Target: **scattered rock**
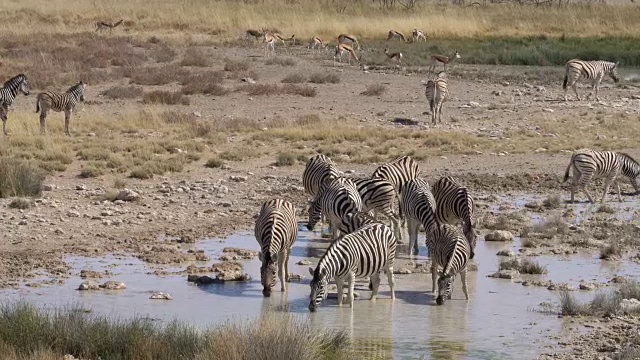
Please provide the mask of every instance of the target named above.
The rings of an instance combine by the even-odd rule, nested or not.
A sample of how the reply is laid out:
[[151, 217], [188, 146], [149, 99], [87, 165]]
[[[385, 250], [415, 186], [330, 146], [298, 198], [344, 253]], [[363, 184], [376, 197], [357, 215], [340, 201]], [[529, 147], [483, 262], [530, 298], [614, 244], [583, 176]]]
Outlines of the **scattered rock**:
[[126, 285], [122, 282], [112, 281], [107, 281], [99, 286], [102, 288], [108, 290], [119, 290], [126, 289]]
[[83, 184], [78, 184], [80, 185], [76, 185], [75, 189], [81, 191], [87, 190], [86, 186]]
[[501, 270], [497, 272], [489, 275], [488, 276], [488, 277], [504, 279], [512, 279], [516, 278], [521, 274], [516, 270]]
[[301, 265], [303, 266], [312, 264], [312, 262], [308, 260], [301, 260], [296, 263], [297, 265]]
[[79, 285], [78, 290], [97, 290], [101, 287], [94, 281], [88, 280], [83, 282]]
[[638, 299], [632, 298], [630, 299], [623, 299], [620, 304], [620, 307], [623, 312], [628, 313], [632, 313], [637, 312], [640, 308], [640, 302]]
[[499, 256], [504, 256], [511, 257], [515, 256], [515, 254], [513, 250], [511, 249], [500, 250], [496, 255]]
[[628, 280], [625, 277], [621, 276], [615, 276], [608, 282], [612, 283], [621, 284], [619, 283], [624, 283]]
[[242, 273], [239, 271], [222, 271], [217, 274], [215, 280], [219, 282], [236, 281], [250, 281], [251, 277], [247, 274], [246, 273]]
[[590, 291], [595, 289], [596, 287], [596, 285], [592, 283], [580, 283], [579, 285], [579, 289], [582, 290]]
[[52, 191], [55, 187], [54, 185], [50, 184], [47, 184], [43, 185], [43, 190], [46, 191]]
[[155, 292], [157, 293], [153, 293], [150, 297], [150, 299], [165, 300], [172, 300], [172, 296], [170, 294], [163, 292]]
[[511, 241], [513, 240], [513, 236], [511, 232], [503, 230], [496, 230], [486, 235], [485, 236], [485, 241], [500, 241], [504, 242], [507, 241]]
[[243, 268], [241, 264], [237, 262], [227, 261], [225, 261], [225, 262], [213, 264], [210, 269], [210, 271], [217, 272], [218, 272], [241, 271]]
[[393, 273], [396, 274], [404, 275], [407, 274], [412, 274], [412, 271], [410, 269], [404, 268], [396, 268], [398, 269], [394, 269]]
[[247, 176], [238, 176], [232, 175], [228, 178], [232, 181], [239, 182], [244, 182], [248, 180]]
[[287, 282], [298, 282], [303, 280], [305, 278], [302, 275], [293, 273], [289, 273], [287, 278]]
[[554, 111], [554, 110], [550, 108], [543, 108], [543, 111], [551, 113], [555, 112]]
[[203, 285], [215, 283], [216, 279], [210, 277], [205, 275], [206, 276], [194, 275], [188, 275], [187, 281], [194, 282], [194, 283]]
[[66, 213], [67, 216], [70, 217], [80, 217], [80, 213], [78, 211], [72, 210], [68, 210]]
[[228, 256], [230, 255], [232, 256], [234, 255], [238, 258], [233, 260], [245, 259], [243, 260], [249, 260], [254, 258], [258, 255], [258, 251], [257, 251], [246, 249], [230, 247], [226, 247], [223, 249], [223, 253]]
[[139, 199], [140, 195], [136, 192], [132, 190], [125, 188], [118, 193], [116, 197], [116, 200], [129, 201], [134, 201]]
[[92, 278], [94, 279], [101, 278], [106, 275], [109, 275], [109, 273], [103, 273], [91, 270], [81, 270], [80, 273], [80, 277], [83, 278]]

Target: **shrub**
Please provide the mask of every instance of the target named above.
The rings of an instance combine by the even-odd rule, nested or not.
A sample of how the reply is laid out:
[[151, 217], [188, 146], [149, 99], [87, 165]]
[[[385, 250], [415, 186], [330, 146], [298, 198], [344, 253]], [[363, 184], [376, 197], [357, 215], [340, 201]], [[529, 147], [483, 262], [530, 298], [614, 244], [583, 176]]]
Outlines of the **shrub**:
[[268, 65], [278, 65], [288, 67], [295, 66], [297, 62], [293, 58], [283, 57], [279, 57], [275, 56], [277, 57], [272, 57], [267, 60], [266, 60], [265, 64]]
[[189, 98], [185, 96], [179, 92], [171, 92], [159, 90], [155, 90], [144, 94], [142, 102], [146, 104], [151, 104], [184, 105], [189, 105], [190, 103]]
[[330, 83], [335, 84], [340, 83], [340, 78], [337, 74], [331, 73], [315, 73], [310, 76], [309, 82], [319, 84]]
[[241, 61], [227, 60], [224, 66], [224, 70], [228, 72], [243, 72], [248, 70], [250, 66], [248, 62], [244, 61]]
[[197, 49], [187, 49], [180, 63], [183, 66], [206, 67], [210, 65], [210, 61], [208, 57], [201, 51]]
[[113, 187], [116, 189], [123, 189], [126, 187], [127, 183], [125, 179], [119, 178], [115, 178], [117, 179], [114, 179]]
[[153, 173], [150, 169], [145, 167], [140, 166], [135, 168], [130, 172], [130, 173], [129, 177], [133, 178], [142, 179], [149, 179], [153, 178], [154, 174]]
[[134, 86], [115, 86], [101, 92], [101, 95], [113, 99], [131, 99], [141, 97], [143, 93], [142, 87]]
[[275, 165], [278, 166], [290, 166], [294, 165], [296, 161], [296, 157], [295, 154], [287, 152], [287, 153], [282, 152], [277, 155], [277, 159]]
[[297, 73], [293, 74], [291, 74], [287, 75], [284, 79], [281, 80], [282, 83], [286, 83], [293, 84], [303, 83], [306, 81], [306, 77], [303, 74]]
[[205, 163], [205, 167], [212, 168], [219, 168], [223, 166], [224, 165], [224, 161], [216, 157], [212, 158], [211, 158]]
[[540, 265], [536, 262], [526, 259], [511, 258], [511, 259], [502, 260], [499, 267], [500, 270], [516, 270], [523, 274], [546, 274], [547, 272], [546, 267]]
[[31, 166], [26, 161], [5, 158], [0, 160], [0, 198], [15, 196], [40, 196], [42, 189], [42, 184], [44, 180], [43, 172]]
[[616, 241], [614, 241], [600, 250], [600, 259], [605, 260], [620, 260], [622, 257], [622, 250]]
[[560, 207], [562, 203], [562, 199], [561, 196], [557, 195], [551, 195], [543, 201], [543, 206], [550, 209], [556, 209]]
[[560, 292], [560, 313], [563, 315], [573, 316], [587, 313], [587, 307], [576, 300], [574, 296], [570, 292], [565, 290]]
[[386, 92], [387, 87], [381, 84], [371, 84], [366, 87], [366, 90], [360, 93], [361, 95], [370, 96], [379, 96]]
[[23, 198], [18, 197], [20, 198], [15, 198], [10, 202], [8, 206], [9, 208], [18, 209], [27, 209], [31, 207], [33, 203], [31, 199]]
[[607, 205], [602, 205], [598, 208], [597, 212], [600, 213], [614, 214], [616, 212], [615, 209], [614, 209]]
[[274, 84], [251, 84], [243, 87], [244, 91], [246, 91], [249, 95], [253, 96], [266, 95], [266, 96], [283, 94], [298, 95], [306, 97], [313, 97], [317, 95], [315, 88], [309, 86], [292, 84], [285, 84], [281, 86]]
[[79, 176], [81, 178], [92, 178], [97, 177], [104, 174], [103, 170], [94, 165], [85, 165], [81, 170]]

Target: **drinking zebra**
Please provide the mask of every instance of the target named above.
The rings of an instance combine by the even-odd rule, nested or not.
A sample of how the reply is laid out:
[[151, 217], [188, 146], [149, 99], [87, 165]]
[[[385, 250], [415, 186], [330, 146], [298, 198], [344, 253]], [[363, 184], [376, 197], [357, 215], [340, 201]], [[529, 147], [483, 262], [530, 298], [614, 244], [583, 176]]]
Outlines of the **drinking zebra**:
[[330, 222], [332, 230], [332, 239], [338, 238], [338, 231], [345, 233], [349, 232], [344, 223], [345, 214], [354, 213], [362, 211], [362, 200], [353, 181], [347, 178], [340, 177], [324, 184], [322, 189], [313, 201], [310, 208], [307, 229], [311, 231], [320, 219], [320, 213], [326, 214]]
[[400, 241], [400, 230], [398, 217], [393, 210], [393, 204], [398, 200], [398, 195], [393, 184], [386, 180], [381, 178], [352, 178], [353, 181], [362, 199], [363, 205], [363, 211], [373, 211], [374, 215], [381, 214], [391, 221], [396, 238]]
[[[598, 92], [600, 83], [607, 74], [617, 83], [620, 79], [617, 72], [617, 63], [606, 61], [584, 61], [577, 59], [571, 59], [565, 65], [565, 74], [563, 83], [564, 95], [564, 100], [567, 101], [567, 91], [570, 86], [573, 90], [577, 100], [581, 100], [576, 88], [577, 82], [580, 78], [584, 78], [592, 82], [592, 94], [595, 90], [595, 97], [596, 101], [599, 101]], [[587, 99], [590, 97], [591, 93], [588, 93]]]
[[8, 111], [10, 106], [11, 106], [17, 95], [18, 91], [20, 91], [25, 95], [29, 95], [30, 91], [28, 85], [27, 77], [23, 74], [20, 74], [10, 79], [5, 82], [0, 90], [0, 117], [3, 123], [3, 132], [6, 137], [7, 133], [6, 128], [6, 124], [8, 117]]
[[333, 242], [321, 258], [316, 268], [308, 268], [313, 277], [310, 283], [311, 291], [309, 309], [313, 313], [327, 296], [327, 290], [328, 282], [333, 278], [337, 284], [338, 306], [342, 305], [343, 284], [346, 280], [348, 284], [348, 301], [353, 309], [353, 292], [355, 279], [370, 276], [372, 283], [372, 292], [371, 299], [375, 301], [380, 283], [380, 271], [384, 270], [387, 275], [391, 293], [391, 300], [395, 299], [394, 286], [393, 264], [395, 257], [397, 242], [390, 228], [383, 224], [377, 223], [367, 225]]
[[64, 111], [65, 115], [65, 122], [64, 127], [65, 135], [70, 136], [69, 127], [70, 116], [77, 103], [84, 100], [84, 94], [85, 84], [81, 81], [66, 90], [66, 92], [62, 93], [51, 91], [42, 92], [37, 95], [37, 104], [36, 113], [40, 112], [40, 130], [41, 134], [46, 134], [46, 125], [45, 125], [47, 113], [50, 109], [57, 112]]
[[638, 177], [640, 174], [640, 164], [628, 154], [608, 151], [596, 151], [589, 149], [582, 149], [573, 153], [569, 164], [564, 174], [563, 184], [568, 180], [571, 168], [573, 168], [573, 182], [570, 189], [572, 204], [574, 201], [574, 196], [576, 191], [581, 189], [585, 192], [590, 202], [594, 203], [593, 199], [586, 187], [591, 180], [598, 178], [605, 178], [605, 186], [601, 202], [604, 203], [611, 183], [615, 181], [618, 192], [618, 200], [622, 202], [619, 182], [615, 179], [621, 174], [630, 180], [637, 194], [640, 190], [638, 182]]
[[288, 265], [290, 250], [297, 237], [297, 225], [295, 217], [295, 208], [290, 202], [279, 199], [267, 200], [263, 204], [255, 224], [255, 238], [262, 248], [259, 253], [259, 257], [262, 263], [261, 270], [261, 282], [263, 286], [263, 295], [268, 298], [276, 282], [276, 267], [279, 271], [278, 274], [281, 284], [281, 291], [285, 292], [287, 288], [286, 284], [288, 276]]
[[[467, 264], [470, 258], [470, 247], [468, 242], [462, 235], [458, 228], [447, 224], [440, 224], [434, 228], [427, 237], [427, 244], [432, 262], [432, 292], [435, 292], [436, 280], [437, 279], [438, 295], [435, 302], [440, 306], [447, 300], [451, 298], [453, 287], [453, 283], [457, 274], [461, 277], [463, 292], [467, 301], [469, 298], [467, 284], [466, 282]], [[443, 267], [443, 271], [439, 278], [437, 270], [439, 266]]]
[[420, 226], [424, 226], [427, 238], [437, 224], [436, 215], [435, 217], [436, 202], [430, 190], [430, 187], [426, 180], [419, 179], [413, 179], [406, 183], [402, 195], [401, 208], [406, 216], [409, 235], [409, 254], [418, 255], [418, 243], [417, 239]]
[[474, 229], [474, 201], [469, 193], [467, 188], [463, 186], [451, 176], [445, 176], [436, 181], [431, 189], [436, 203], [435, 215], [438, 222], [441, 223], [455, 224], [461, 222], [464, 235], [470, 245], [470, 259], [474, 259], [474, 251], [476, 244], [476, 235]]

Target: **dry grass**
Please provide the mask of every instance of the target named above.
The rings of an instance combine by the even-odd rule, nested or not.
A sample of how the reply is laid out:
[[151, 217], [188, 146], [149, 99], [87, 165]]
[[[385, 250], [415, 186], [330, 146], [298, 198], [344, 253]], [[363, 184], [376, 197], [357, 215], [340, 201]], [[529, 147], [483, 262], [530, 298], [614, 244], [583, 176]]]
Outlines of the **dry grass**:
[[211, 62], [209, 58], [203, 51], [192, 48], [188, 48], [185, 52], [180, 63], [181, 67], [182, 66], [206, 67], [210, 66]]
[[517, 270], [523, 274], [534, 274], [538, 275], [547, 273], [546, 267], [539, 264], [539, 263], [532, 261], [528, 259], [523, 259], [513, 258], [511, 259], [502, 260], [499, 267], [500, 270]]
[[42, 185], [44, 178], [43, 172], [27, 163], [27, 162], [15, 159], [6, 159], [0, 159], [0, 198], [15, 196], [40, 196], [42, 189]]
[[249, 84], [241, 87], [249, 96], [269, 96], [286, 94], [287, 95], [299, 95], [305, 97], [315, 97], [317, 93], [316, 89], [310, 86], [303, 85], [289, 84], [280, 85], [276, 84]]
[[132, 99], [141, 97], [143, 93], [143, 88], [138, 86], [115, 86], [101, 92], [100, 94], [111, 99]]
[[600, 250], [600, 253], [599, 258], [603, 260], [620, 260], [622, 257], [622, 249], [619, 245], [617, 241], [615, 241], [610, 244], [604, 247]]
[[189, 105], [190, 101], [188, 97], [179, 92], [172, 92], [160, 90], [156, 90], [144, 94], [142, 101], [145, 104], [156, 104], [179, 105]]
[[305, 75], [300, 73], [293, 73], [295, 74], [290, 74], [281, 80], [282, 83], [291, 84], [297, 84], [306, 82], [307, 80]]
[[361, 95], [370, 96], [379, 96], [386, 92], [387, 89], [385, 85], [381, 84], [369, 84], [371, 85], [367, 85], [366, 90], [360, 93]]
[[89, 163], [82, 168], [79, 175], [80, 178], [92, 178], [100, 176], [104, 174], [104, 170], [96, 163]]
[[569, 227], [567, 223], [559, 216], [555, 216], [548, 219], [544, 219], [538, 223], [530, 227], [524, 228], [520, 235], [525, 238], [536, 235], [535, 236], [543, 238], [550, 239], [558, 235], [565, 235], [569, 233]]
[[8, 207], [14, 209], [28, 209], [33, 205], [33, 201], [30, 199], [17, 197], [19, 198], [15, 198], [9, 203]]
[[290, 166], [295, 165], [296, 161], [296, 156], [294, 153], [288, 152], [280, 152], [277, 156], [277, 158], [275, 164], [277, 166]]
[[315, 73], [310, 76], [309, 81], [309, 82], [319, 84], [329, 83], [334, 84], [340, 83], [340, 78], [338, 74], [332, 73], [327, 72], [325, 73]]
[[277, 57], [272, 57], [265, 61], [266, 66], [267, 65], [277, 65], [285, 67], [289, 67], [294, 66], [298, 63], [295, 59], [287, 57], [281, 57], [275, 56]]
[[175, 82], [182, 83], [190, 75], [189, 71], [176, 65], [169, 64], [158, 67], [154, 67], [128, 68], [125, 70], [123, 75], [130, 78], [132, 83], [142, 85], [164, 85]]
[[225, 75], [223, 71], [207, 71], [195, 74], [184, 80], [183, 79], [181, 92], [186, 95], [191, 95], [197, 93], [218, 96], [222, 96], [227, 94], [229, 90], [221, 86], [224, 80]]
[[220, 168], [224, 165], [224, 161], [216, 157], [212, 158], [211, 158], [205, 163], [205, 167], [210, 168]]
[[596, 294], [592, 300], [587, 304], [578, 302], [569, 291], [564, 291], [560, 293], [560, 314], [573, 316], [577, 315], [598, 316], [607, 316], [626, 313], [633, 315], [637, 315], [639, 311], [638, 309], [633, 310], [623, 309], [621, 305], [623, 299], [640, 299], [640, 283], [633, 281], [627, 281], [619, 286], [617, 290], [609, 292]]

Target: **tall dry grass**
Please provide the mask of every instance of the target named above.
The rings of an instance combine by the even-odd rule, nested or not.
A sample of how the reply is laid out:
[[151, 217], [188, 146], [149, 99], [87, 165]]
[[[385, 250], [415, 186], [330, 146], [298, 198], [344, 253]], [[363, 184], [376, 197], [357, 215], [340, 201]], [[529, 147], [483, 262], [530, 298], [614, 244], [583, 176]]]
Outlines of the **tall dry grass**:
[[[142, 0], [117, 0], [106, 2], [76, 2], [68, 0], [50, 0], [45, 7], [40, 0], [25, 0], [3, 4], [0, 31], [6, 34], [57, 33], [92, 31], [96, 20], [112, 20], [125, 17], [123, 28], [116, 28], [113, 32], [146, 33], [151, 32], [162, 35], [201, 34], [237, 39], [246, 28], [275, 28], [285, 35], [294, 34], [300, 39], [316, 35], [332, 39], [339, 33], [348, 32], [364, 38], [383, 38], [390, 28], [409, 33], [413, 27], [424, 29], [430, 36], [438, 38], [447, 37], [524, 36], [540, 35], [559, 36], [624, 36], [637, 37], [640, 32], [640, 7], [631, 4], [614, 6], [591, 5], [549, 6], [527, 6], [504, 4], [475, 7], [437, 6], [435, 1], [419, 4], [415, 9], [407, 11], [401, 7], [381, 10], [377, 2], [318, 1], [300, 0], [293, 5], [287, 0], [274, 0], [267, 2], [252, 2], [192, 0], [185, 3], [175, 0], [154, 1], [153, 6]], [[344, 13], [338, 13], [337, 9], [347, 5]], [[18, 23], [26, 26], [14, 26]]]

